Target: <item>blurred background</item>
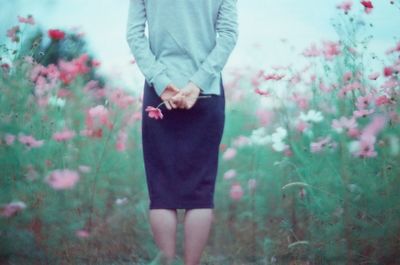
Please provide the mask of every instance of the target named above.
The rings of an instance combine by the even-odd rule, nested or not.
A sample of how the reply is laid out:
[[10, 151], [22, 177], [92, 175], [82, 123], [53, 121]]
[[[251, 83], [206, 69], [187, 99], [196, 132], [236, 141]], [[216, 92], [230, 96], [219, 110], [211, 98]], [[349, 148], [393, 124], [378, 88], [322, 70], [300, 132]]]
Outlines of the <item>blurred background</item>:
[[[400, 188], [400, 111], [399, 107], [400, 73], [400, 1], [383, 0], [369, 1], [318, 0], [288, 1], [249, 0], [237, 2], [239, 21], [239, 40], [223, 71], [226, 100], [226, 121], [220, 151], [220, 160], [215, 197], [215, 221], [201, 264], [317, 264], [377, 264], [400, 264], [399, 248]], [[143, 117], [141, 96], [144, 79], [133, 59], [125, 38], [129, 2], [105, 0], [37, 0], [0, 0], [0, 264], [159, 264], [160, 254], [151, 235], [147, 213], [149, 203], [141, 150], [141, 121]], [[183, 264], [183, 212], [179, 211], [177, 258], [174, 264]], [[159, 111], [169, 111], [162, 105]]]
[[[339, 1], [334, 0], [322, 1], [309, 0], [299, 1], [284, 0], [280, 1], [256, 0], [249, 1], [238, 1], [239, 27], [240, 35], [235, 51], [230, 58], [225, 73], [230, 66], [253, 67], [266, 67], [278, 64], [289, 64], [294, 55], [300, 53], [311, 43], [323, 40], [338, 40], [337, 33], [332, 25], [337, 10], [335, 8]], [[0, 29], [2, 33], [12, 25], [16, 23], [17, 15], [25, 16], [31, 13], [36, 19], [38, 24], [46, 28], [55, 28], [70, 29], [75, 27], [85, 34], [85, 38], [91, 50], [102, 63], [103, 74], [116, 77], [114, 81], [118, 81], [132, 89], [137, 89], [137, 83], [141, 84], [138, 89], [142, 89], [143, 77], [135, 72], [139, 69], [131, 67], [129, 61], [133, 58], [126, 43], [125, 36], [127, 17], [128, 1], [96, 0], [83, 1], [79, 0], [62, 1], [58, 0], [41, 0], [37, 1], [21, 0], [0, 0], [1, 4], [0, 14], [2, 18]], [[370, 14], [367, 22], [374, 25], [365, 30], [365, 35], [369, 34], [375, 36], [370, 45], [370, 52], [383, 52], [386, 48], [386, 44], [394, 40], [397, 36], [396, 26], [400, 23], [398, 9], [393, 7], [389, 0], [382, 0], [374, 7], [377, 11]], [[1, 42], [7, 37], [3, 34], [0, 38]]]

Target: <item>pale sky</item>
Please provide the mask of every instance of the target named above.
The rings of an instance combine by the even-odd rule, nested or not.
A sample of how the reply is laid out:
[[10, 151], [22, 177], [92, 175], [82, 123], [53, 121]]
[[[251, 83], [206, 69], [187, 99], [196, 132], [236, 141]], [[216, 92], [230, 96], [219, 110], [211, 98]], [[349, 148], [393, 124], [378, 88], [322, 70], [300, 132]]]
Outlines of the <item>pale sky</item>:
[[[238, 0], [239, 32], [238, 42], [225, 68], [224, 73], [233, 67], [242, 67], [267, 68], [277, 64], [283, 64], [294, 63], [295, 55], [300, 53], [313, 42], [318, 44], [323, 40], [337, 40], [337, 35], [331, 24], [331, 20], [338, 11], [335, 6], [342, 1], [328, 0], [304, 0], [300, 1], [290, 0]], [[25, 16], [32, 13], [38, 23], [43, 25], [45, 29], [54, 28], [68, 29], [77, 26], [85, 33], [90, 48], [102, 63], [101, 69], [104, 73], [115, 77], [115, 84], [134, 89], [142, 89], [144, 78], [138, 71], [137, 67], [130, 65], [129, 61], [133, 58], [125, 39], [125, 34], [129, 0], [34, 0], [0, 0], [0, 15], [2, 19], [0, 29], [4, 30], [17, 23], [16, 15]], [[389, 0], [374, 1], [375, 7], [372, 13], [365, 16], [368, 22], [372, 22], [374, 26], [367, 32], [374, 36], [371, 46], [372, 51], [383, 54], [386, 49], [395, 45], [399, 39], [400, 11], [397, 7], [389, 4]], [[353, 12], [363, 12], [359, 2], [354, 0]], [[287, 39], [286, 43], [282, 43], [281, 39]], [[295, 49], [290, 51], [291, 45]], [[5, 42], [3, 37], [0, 42]]]

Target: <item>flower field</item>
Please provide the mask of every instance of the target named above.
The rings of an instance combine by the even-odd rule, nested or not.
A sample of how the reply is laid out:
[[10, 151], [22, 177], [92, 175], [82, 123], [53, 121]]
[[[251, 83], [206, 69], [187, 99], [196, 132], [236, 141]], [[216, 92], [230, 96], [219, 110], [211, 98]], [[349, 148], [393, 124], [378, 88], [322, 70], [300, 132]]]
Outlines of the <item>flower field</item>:
[[[371, 53], [368, 16], [375, 11], [375, 1], [346, 1], [337, 3], [334, 27], [338, 34], [335, 40], [317, 40], [304, 49], [290, 65], [272, 65], [266, 69], [237, 67], [230, 70], [225, 81], [226, 117], [215, 196], [215, 220], [203, 259], [204, 264], [314, 264], [321, 265], [362, 264], [391, 265], [400, 264], [400, 103], [400, 31], [392, 42], [386, 42], [386, 52], [379, 54]], [[110, 86], [110, 80], [98, 73], [102, 63], [90, 54], [84, 38], [79, 32], [38, 28], [32, 16], [17, 16], [15, 25], [6, 32], [9, 43], [0, 46], [0, 264], [158, 264], [158, 251], [151, 235], [148, 219], [148, 196], [142, 156], [141, 139], [142, 98], [123, 88]], [[151, 118], [162, 119], [166, 106], [144, 106]], [[177, 242], [181, 242], [184, 235], [180, 220]], [[400, 4], [395, 1], [386, 2], [400, 11]], [[177, 249], [181, 257], [183, 252], [181, 244]]]

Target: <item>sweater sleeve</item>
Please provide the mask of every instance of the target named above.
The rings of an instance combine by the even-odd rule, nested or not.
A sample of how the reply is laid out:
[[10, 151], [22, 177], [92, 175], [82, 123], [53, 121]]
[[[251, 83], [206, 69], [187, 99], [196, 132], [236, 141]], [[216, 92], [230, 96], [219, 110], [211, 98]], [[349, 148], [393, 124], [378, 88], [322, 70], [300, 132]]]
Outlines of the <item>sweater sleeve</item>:
[[171, 81], [166, 72], [167, 68], [165, 65], [157, 61], [153, 53], [150, 48], [148, 39], [145, 34], [145, 27], [147, 19], [144, 0], [129, 0], [129, 6], [126, 36], [126, 40], [139, 68], [150, 85], [154, 86], [156, 93], [160, 96], [166, 87]]
[[213, 80], [220, 74], [237, 42], [238, 34], [237, 10], [236, 6], [237, 0], [223, 0], [219, 9], [216, 24], [216, 29], [218, 36], [216, 40], [216, 44], [199, 68], [191, 77], [189, 80], [198, 86], [202, 91], [206, 91], [208, 87], [210, 87]]

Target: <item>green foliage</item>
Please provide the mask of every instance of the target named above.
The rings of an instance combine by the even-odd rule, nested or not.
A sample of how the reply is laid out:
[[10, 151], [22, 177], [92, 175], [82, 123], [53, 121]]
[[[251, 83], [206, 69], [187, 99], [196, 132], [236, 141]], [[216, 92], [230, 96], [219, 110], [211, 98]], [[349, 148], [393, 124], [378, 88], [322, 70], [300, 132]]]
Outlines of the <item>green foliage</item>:
[[[263, 96], [249, 92], [239, 101], [231, 100], [234, 91], [227, 90], [226, 124], [222, 143], [215, 197], [215, 222], [204, 258], [206, 264], [399, 264], [399, 177], [399, 84], [390, 89], [391, 103], [373, 107], [374, 113], [384, 115], [388, 120], [383, 129], [375, 134], [377, 140], [372, 144], [377, 156], [358, 156], [352, 150], [352, 145], [361, 139], [350, 135], [348, 129], [338, 133], [332, 126], [333, 120], [354, 115], [359, 97], [372, 93], [376, 96], [383, 95], [367, 77], [369, 69], [361, 51], [356, 56], [347, 49], [367, 46], [367, 41], [360, 41], [358, 36], [360, 29], [365, 29], [359, 19], [343, 15], [335, 25], [340, 38], [340, 53], [329, 59], [320, 57], [312, 58], [312, 73], [317, 77], [309, 82], [293, 82], [297, 75], [307, 78], [305, 72], [291, 68], [286, 73], [287, 79], [270, 81], [283, 86], [282, 91], [271, 90], [267, 98], [270, 107], [261, 104]], [[107, 90], [103, 85], [107, 80], [97, 75], [91, 59], [81, 55], [86, 54], [84, 41], [71, 33], [60, 41], [52, 41], [47, 48], [40, 45], [44, 34], [38, 32], [25, 40], [14, 53], [4, 47], [2, 60], [8, 59], [9, 69], [3, 65], [0, 80], [0, 200], [1, 208], [0, 229], [0, 261], [17, 264], [159, 264], [161, 257], [152, 239], [148, 218], [148, 202], [140, 139], [140, 119], [131, 117], [140, 114], [142, 107], [136, 99], [124, 107], [120, 99], [131, 100], [127, 92]], [[60, 189], [52, 185], [51, 178], [56, 170], [69, 169], [80, 175], [77, 182]], [[31, 76], [42, 66], [57, 73], [54, 81], [49, 73], [43, 76], [49, 89]], [[20, 132], [44, 143], [37, 147], [28, 146], [19, 139]], [[374, 115], [356, 118], [357, 128], [362, 132], [373, 120]], [[6, 209], [11, 202], [22, 202], [27, 204], [14, 214], [6, 215]], [[73, 137], [59, 141], [55, 135], [66, 128], [76, 133]], [[362, 89], [353, 89], [342, 97], [339, 92], [352, 82], [360, 82]], [[300, 130], [298, 124], [310, 109], [316, 112], [306, 122], [308, 129]], [[264, 123], [255, 111], [273, 112], [273, 119]], [[73, 74], [64, 71], [60, 59], [73, 68], [78, 64], [80, 70]], [[252, 75], [240, 78], [240, 88], [249, 88]], [[308, 98], [306, 107], [291, 98], [295, 94]], [[330, 140], [319, 149], [313, 150], [315, 144], [328, 135]], [[319, 88], [321, 81], [334, 89], [325, 93]], [[238, 152], [231, 159], [225, 156], [228, 147]], [[90, 113], [99, 113], [100, 119], [91, 122]], [[242, 190], [231, 195], [233, 185], [240, 185]], [[228, 170], [235, 170], [234, 177], [225, 177]], [[244, 145], [236, 144], [240, 136], [247, 141]], [[388, 56], [387, 61], [396, 65], [396, 58]], [[11, 144], [6, 141], [11, 134], [16, 137]], [[390, 79], [399, 82], [399, 76], [396, 72]], [[351, 72], [350, 81], [343, 78]]]

